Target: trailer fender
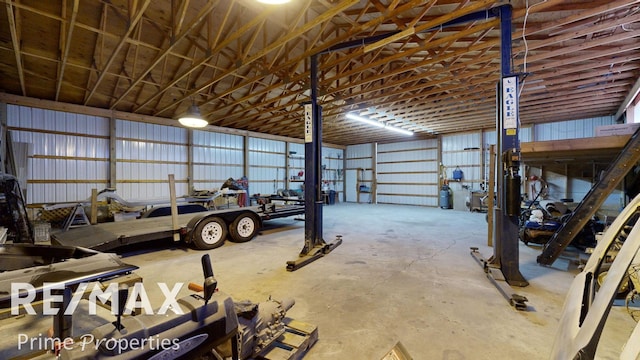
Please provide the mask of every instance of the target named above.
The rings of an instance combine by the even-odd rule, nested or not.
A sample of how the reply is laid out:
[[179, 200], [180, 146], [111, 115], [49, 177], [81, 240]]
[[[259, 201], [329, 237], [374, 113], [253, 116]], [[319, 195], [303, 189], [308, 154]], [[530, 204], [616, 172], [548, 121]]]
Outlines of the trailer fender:
[[194, 230], [199, 223], [205, 218], [212, 215], [205, 213], [201, 213], [203, 214], [197, 214], [189, 220], [189, 221], [184, 229], [184, 235], [183, 239], [185, 243], [189, 243], [193, 242]]

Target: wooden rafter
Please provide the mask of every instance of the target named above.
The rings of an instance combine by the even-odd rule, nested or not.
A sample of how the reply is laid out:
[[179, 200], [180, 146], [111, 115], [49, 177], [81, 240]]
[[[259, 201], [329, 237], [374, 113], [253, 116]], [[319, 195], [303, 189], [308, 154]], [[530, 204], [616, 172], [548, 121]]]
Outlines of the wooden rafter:
[[[377, 118], [416, 131], [416, 137], [478, 129], [491, 129], [495, 123], [495, 84], [499, 77], [500, 44], [498, 19], [491, 18], [444, 28], [438, 25], [470, 13], [506, 3], [500, 0], [317, 0], [292, 3], [284, 10], [245, 0], [174, 0], [163, 2], [147, 0], [108, 1], [100, 0], [63, 0], [58, 4], [34, 1], [4, 0], [8, 21], [0, 23], [7, 40], [0, 47], [8, 55], [0, 59], [0, 68], [7, 76], [0, 79], [0, 91], [21, 95], [30, 94], [44, 99], [70, 101], [117, 111], [171, 117], [194, 99], [212, 124], [299, 138], [302, 132], [300, 103], [309, 99], [309, 58], [338, 44], [414, 27], [417, 33], [399, 38], [366, 53], [361, 46], [321, 54], [319, 66], [319, 101], [323, 107], [324, 139], [335, 144], [393, 140], [395, 136], [345, 121], [344, 112], [375, 107], [389, 115]], [[513, 1], [513, 70], [526, 72], [519, 103], [523, 125], [578, 117], [615, 115], [634, 89], [640, 69], [640, 0], [582, 1], [550, 0], [538, 2]], [[41, 41], [43, 32], [48, 35], [46, 44]], [[560, 101], [572, 102], [566, 107]]]
[[[190, 24], [186, 26], [185, 30], [181, 31], [182, 22], [184, 21], [184, 10], [178, 21], [177, 19], [176, 30], [177, 34], [172, 34], [171, 42], [167, 48], [156, 56], [156, 57], [147, 67], [129, 86], [117, 99], [111, 106], [113, 110], [119, 102], [128, 95], [131, 90], [138, 86], [141, 81], [171, 52], [180, 41], [184, 38], [197, 26], [204, 20], [213, 9], [217, 3], [217, 1], [210, 1], [205, 7], [201, 9], [199, 13], [196, 17]], [[183, 9], [186, 9], [186, 4], [184, 4]]]
[[140, 8], [131, 8], [132, 15], [131, 21], [125, 33], [121, 36], [119, 43], [116, 46], [108, 60], [99, 73], [98, 77], [93, 87], [84, 99], [84, 105], [87, 105], [89, 101], [93, 96], [101, 83], [108, 73], [109, 68], [118, 55], [123, 46], [127, 43], [127, 39], [137, 26], [143, 15], [151, 0], [145, 0], [143, 4]]
[[17, 21], [14, 13], [14, 9], [11, 1], [7, 1], [6, 6], [9, 28], [10, 31], [17, 70], [22, 95], [26, 95], [26, 90], [24, 72], [23, 63], [21, 53], [20, 29], [19, 20]]

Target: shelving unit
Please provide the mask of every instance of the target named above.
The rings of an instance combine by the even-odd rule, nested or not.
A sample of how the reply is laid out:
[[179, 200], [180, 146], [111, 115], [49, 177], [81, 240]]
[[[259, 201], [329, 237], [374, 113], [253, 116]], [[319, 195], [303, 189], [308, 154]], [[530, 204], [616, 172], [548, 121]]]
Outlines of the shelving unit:
[[305, 160], [304, 156], [300, 155], [296, 155], [290, 154], [287, 158], [287, 171], [286, 188], [293, 190], [299, 190], [303, 191], [304, 187], [305, 176]]
[[[339, 152], [333, 153], [323, 157], [322, 161], [321, 184], [323, 191], [335, 191], [338, 199], [344, 194], [344, 163], [343, 154]], [[287, 189], [296, 190], [303, 189], [303, 185], [305, 181], [305, 157], [294, 152], [289, 152], [287, 158], [286, 171], [287, 175], [285, 184]]]

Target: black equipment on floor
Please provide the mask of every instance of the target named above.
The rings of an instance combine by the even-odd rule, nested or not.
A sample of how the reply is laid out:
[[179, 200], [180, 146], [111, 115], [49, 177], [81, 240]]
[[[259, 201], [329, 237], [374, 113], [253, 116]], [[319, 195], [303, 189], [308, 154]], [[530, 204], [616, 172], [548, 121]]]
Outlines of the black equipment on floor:
[[27, 214], [24, 199], [18, 181], [15, 176], [7, 174], [0, 174], [0, 226], [7, 227], [7, 240], [17, 243], [34, 243], [34, 236], [32, 227]]

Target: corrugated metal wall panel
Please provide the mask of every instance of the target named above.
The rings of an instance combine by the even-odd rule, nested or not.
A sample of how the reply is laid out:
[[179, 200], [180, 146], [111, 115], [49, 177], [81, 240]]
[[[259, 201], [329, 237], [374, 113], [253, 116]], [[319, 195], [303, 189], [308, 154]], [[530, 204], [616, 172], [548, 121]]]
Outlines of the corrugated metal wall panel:
[[346, 155], [347, 159], [360, 158], [372, 157], [372, 144], [360, 144], [358, 145], [348, 146], [346, 150]]
[[[7, 108], [7, 122], [14, 142], [28, 143], [30, 150], [27, 161], [27, 204], [75, 201], [89, 197], [91, 188], [104, 189], [108, 182], [108, 156], [109, 148], [107, 139], [109, 122], [107, 118], [13, 105], [9, 104]], [[28, 130], [38, 130], [33, 132]]]
[[340, 201], [344, 198], [344, 171], [343, 167], [344, 159], [344, 150], [328, 147], [322, 147], [322, 162], [323, 170], [321, 176], [323, 181], [322, 188], [324, 191], [328, 191], [332, 190], [337, 192], [337, 195]]
[[193, 165], [194, 187], [197, 189], [206, 189], [211, 190], [220, 188], [226, 179], [231, 178], [238, 179], [243, 176], [243, 148], [244, 144], [242, 136], [203, 131], [193, 131]]
[[305, 144], [301, 143], [289, 143], [289, 151], [295, 152], [295, 155], [304, 157], [305, 151]]
[[438, 188], [437, 139], [388, 144], [382, 144], [378, 145], [377, 164], [377, 186], [376, 190], [378, 203], [387, 203], [429, 206], [432, 202], [428, 198], [437, 198]]
[[[344, 188], [347, 189], [345, 196], [345, 201], [359, 201], [356, 192], [352, 189], [356, 189], [360, 186], [365, 186], [373, 189], [373, 170], [374, 165], [373, 152], [374, 144], [360, 144], [358, 145], [348, 146], [345, 151], [346, 157], [345, 180]], [[369, 202], [371, 199], [370, 193], [360, 197], [360, 202]], [[347, 174], [353, 174], [353, 177], [347, 177]]]
[[391, 195], [381, 194], [377, 195], [378, 203], [390, 204], [413, 205], [431, 207], [438, 207], [438, 197], [412, 197], [408, 198], [402, 197], [399, 200], [399, 196]]
[[[387, 184], [381, 183], [379, 180], [377, 190], [380, 196], [385, 195], [390, 196], [394, 196], [396, 200], [394, 203], [399, 204], [408, 203], [408, 200], [405, 198], [412, 198], [418, 196], [433, 195], [433, 191], [432, 187], [421, 184], [404, 184], [400, 182], [396, 183]], [[398, 191], [399, 187], [403, 190]], [[407, 196], [407, 194], [411, 194], [411, 196]]]
[[[27, 143], [31, 145], [28, 161], [29, 181], [27, 187], [28, 203], [74, 201], [88, 197], [91, 188], [105, 188], [109, 175], [109, 119], [100, 117], [19, 106], [8, 104], [7, 121], [14, 141]], [[136, 198], [168, 196], [166, 178], [169, 173], [176, 174], [178, 194], [187, 194], [187, 130], [183, 128], [116, 120], [116, 132], [118, 193]], [[438, 182], [437, 139], [378, 145], [377, 161], [379, 202], [404, 203], [416, 205], [437, 206], [438, 185], [423, 185]], [[244, 136], [193, 130], [194, 184], [206, 188], [218, 188], [227, 177], [239, 178], [244, 175], [242, 170]], [[285, 186], [287, 158], [285, 141], [249, 137], [250, 181], [252, 192], [270, 193]], [[481, 162], [488, 162], [488, 158], [482, 154], [490, 143], [495, 143], [495, 131], [486, 131], [442, 136], [443, 161], [450, 171], [459, 163], [468, 181], [485, 179]], [[363, 181], [372, 184], [373, 144], [362, 144], [348, 147], [345, 151], [323, 146], [324, 179], [329, 180], [336, 190], [349, 185], [337, 173], [344, 162], [340, 157], [346, 157], [346, 170], [364, 168]], [[595, 118], [524, 127], [520, 131], [521, 141], [531, 140], [533, 133], [537, 140], [547, 140], [593, 136], [596, 126], [614, 124], [612, 117]], [[304, 157], [304, 143], [289, 143], [289, 149]], [[575, 195], [579, 195], [581, 187], [576, 183]], [[409, 191], [421, 196], [406, 196]], [[290, 169], [296, 166], [289, 160]]]
[[474, 132], [468, 133], [441, 136], [442, 142], [442, 153], [441, 158], [442, 164], [445, 168], [446, 175], [448, 179], [453, 179], [453, 170], [460, 169], [463, 173], [463, 178], [462, 183], [467, 185], [478, 184], [484, 180], [484, 174], [482, 155], [484, 140], [484, 136], [482, 132]]
[[[306, 167], [305, 160], [305, 143], [289, 143], [289, 153], [287, 158], [289, 171], [288, 176], [289, 181], [288, 188], [292, 190], [300, 191], [302, 193], [304, 190], [304, 183]], [[302, 176], [298, 175], [302, 172]]]
[[520, 142], [531, 142], [533, 137], [532, 135], [533, 131], [533, 127], [531, 126], [525, 126], [520, 128], [519, 137]]
[[188, 130], [186, 129], [154, 124], [140, 123], [117, 119], [116, 124], [116, 165], [117, 179], [116, 188], [119, 195], [126, 199], [169, 198], [168, 175], [173, 174], [175, 178], [176, 194], [184, 195], [189, 193], [187, 181], [188, 173], [188, 151], [187, 140]]
[[283, 141], [250, 137], [248, 142], [249, 146], [248, 158], [249, 164], [249, 180], [250, 192], [253, 194], [257, 193], [264, 194], [273, 194], [279, 189], [284, 189], [286, 185], [286, 180], [287, 176], [286, 171], [286, 143]]
[[432, 172], [410, 173], [400, 175], [393, 173], [383, 173], [379, 172], [377, 178], [379, 183], [383, 184], [386, 183], [430, 183], [437, 184], [438, 180], [438, 176], [437, 171], [430, 171]]
[[612, 125], [616, 123], [612, 116], [605, 116], [586, 119], [539, 124], [535, 125], [534, 131], [535, 135], [535, 141], [540, 141], [557, 140], [578, 138], [595, 137], [595, 130], [597, 126]]

